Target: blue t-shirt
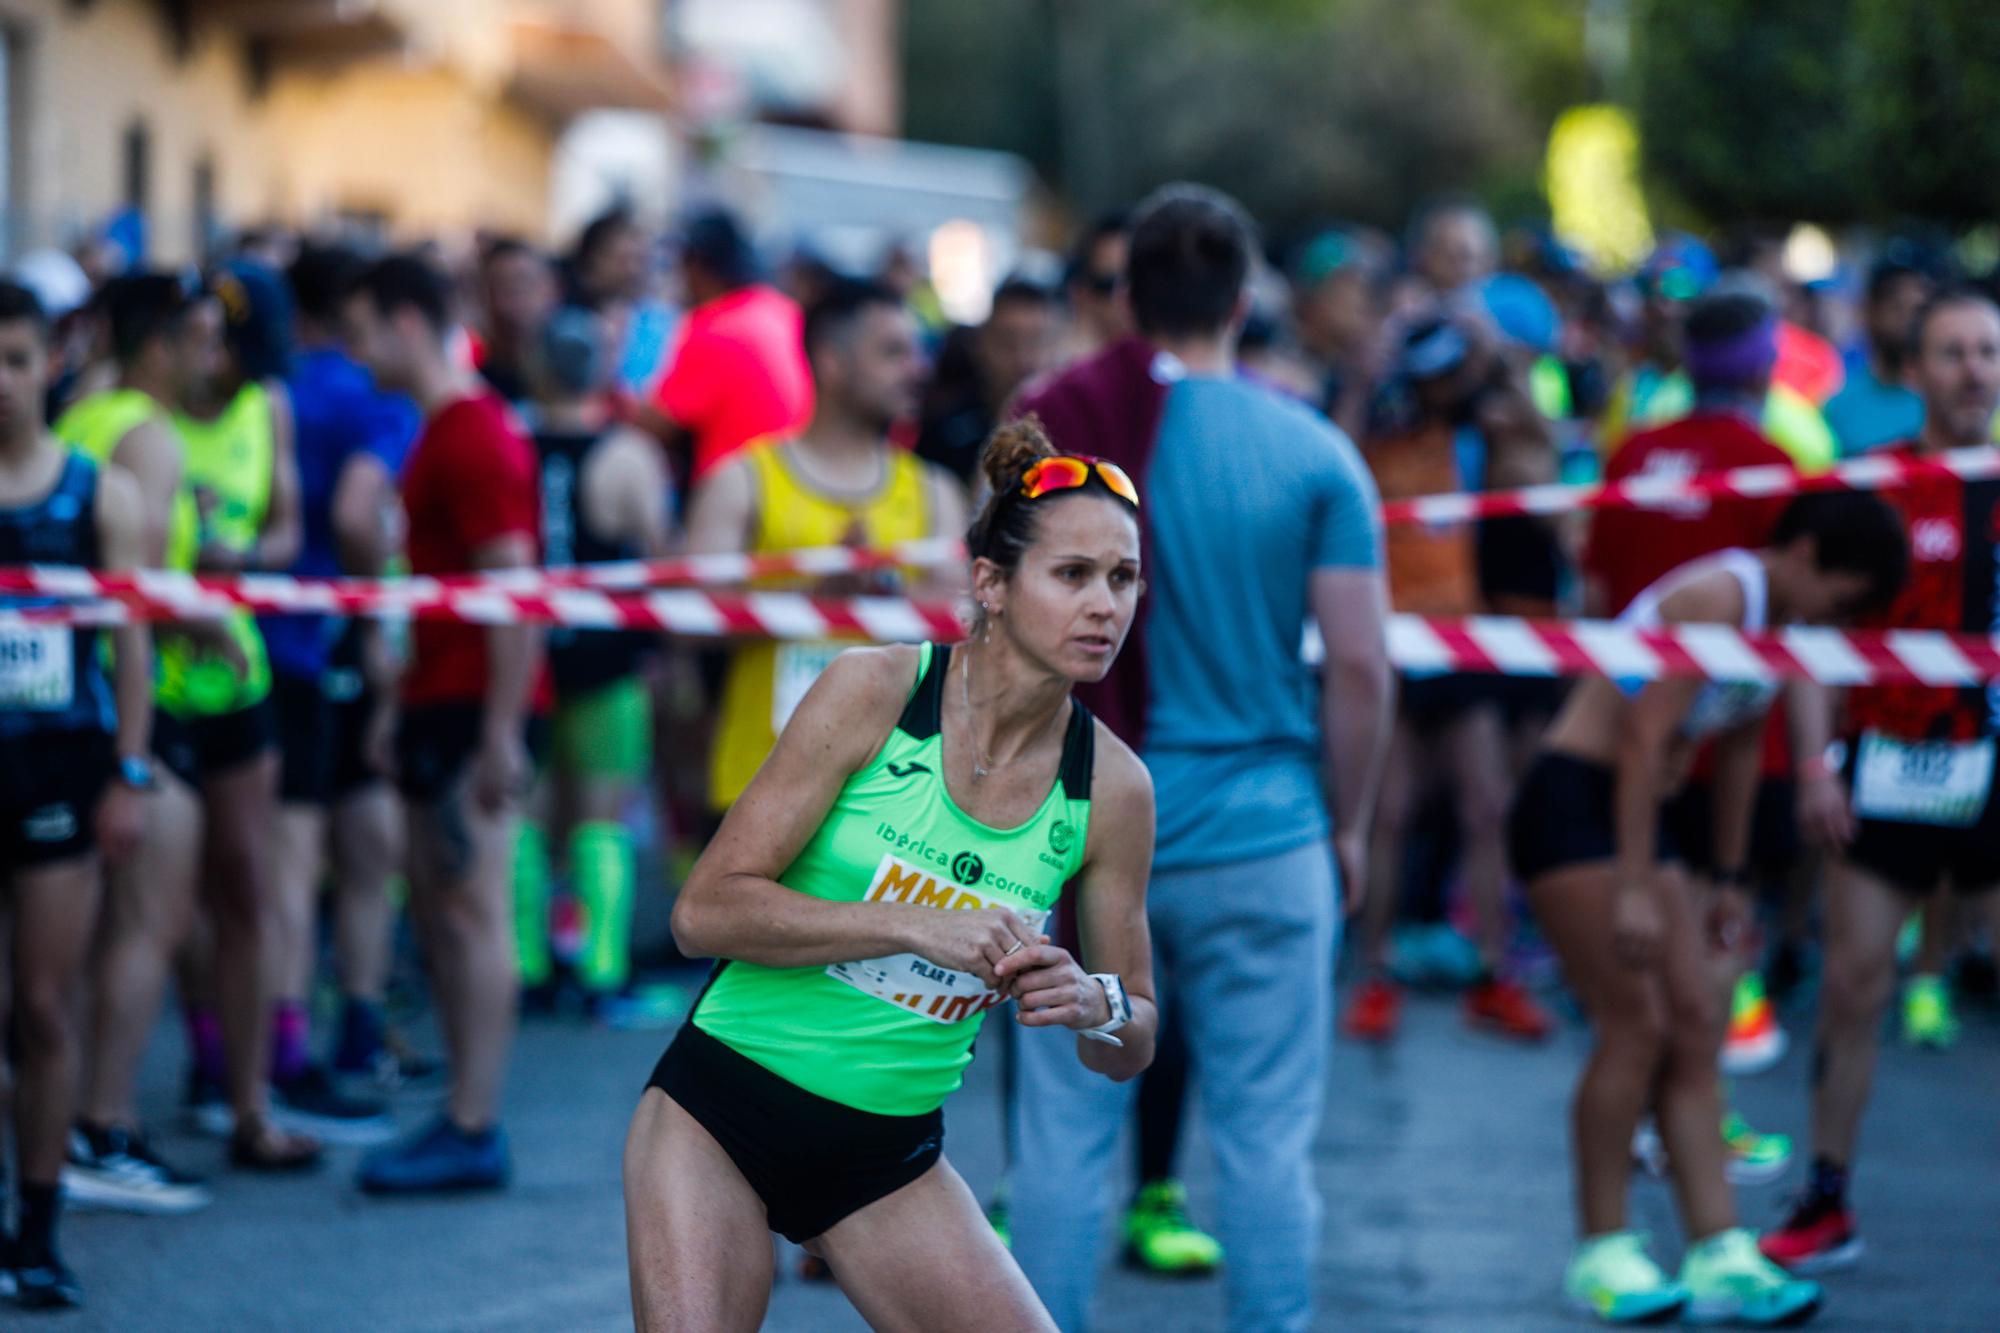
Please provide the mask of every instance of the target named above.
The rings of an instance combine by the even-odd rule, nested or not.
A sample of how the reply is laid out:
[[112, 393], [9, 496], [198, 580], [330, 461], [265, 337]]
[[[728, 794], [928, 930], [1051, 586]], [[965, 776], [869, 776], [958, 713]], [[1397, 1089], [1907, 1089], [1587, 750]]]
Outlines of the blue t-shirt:
[[1346, 435], [1308, 409], [1252, 384], [1232, 379], [1188, 378], [1170, 388], [1148, 474], [1145, 500], [1154, 559], [1146, 574], [1151, 602], [1146, 642], [1149, 689], [1145, 759], [1154, 779], [1158, 819], [1157, 868], [1176, 869], [1272, 857], [1331, 835], [1323, 793], [1318, 693], [1314, 673], [1300, 658], [1311, 574], [1325, 568], [1374, 569], [1382, 564], [1379, 501], [1370, 473]]
[[[302, 577], [328, 577], [342, 573], [334, 536], [331, 509], [339, 479], [347, 463], [359, 453], [375, 457], [396, 478], [420, 426], [421, 415], [410, 400], [378, 391], [368, 371], [339, 350], [317, 347], [298, 356], [288, 381], [292, 402], [303, 521], [302, 551], [289, 573]], [[316, 681], [326, 669], [329, 652], [344, 623], [317, 614], [268, 617], [262, 623], [273, 671], [296, 678]]]
[[1916, 437], [1923, 426], [1924, 408], [1922, 397], [1907, 387], [1882, 381], [1865, 358], [1850, 363], [1844, 387], [1825, 404], [1823, 414], [1836, 439], [1842, 457], [1850, 457], [1885, 445]]

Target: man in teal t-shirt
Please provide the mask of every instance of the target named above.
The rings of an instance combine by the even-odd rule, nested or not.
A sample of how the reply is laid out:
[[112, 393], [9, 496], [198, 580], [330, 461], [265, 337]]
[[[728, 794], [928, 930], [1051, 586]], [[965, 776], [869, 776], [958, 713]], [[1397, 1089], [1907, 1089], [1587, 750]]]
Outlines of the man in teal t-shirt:
[[[1367, 821], [1391, 717], [1379, 511], [1373, 483], [1350, 441], [1318, 416], [1236, 376], [1231, 352], [1254, 245], [1250, 224], [1232, 200], [1203, 188], [1174, 185], [1142, 204], [1132, 231], [1127, 290], [1165, 400], [1142, 487], [1149, 616], [1142, 648], [1147, 685], [1143, 755], [1153, 775], [1159, 829], [1147, 912], [1161, 960], [1165, 1021], [1182, 1023], [1204, 1086], [1206, 1126], [1221, 1178], [1217, 1195], [1230, 1327], [1302, 1331], [1311, 1327], [1317, 1205], [1311, 1162], [1332, 1037], [1331, 967], [1344, 886], [1356, 896]], [[1061, 1329], [1084, 1325], [1095, 1281], [1107, 1161], [1132, 1103], [1133, 1087], [1075, 1076], [1070, 1050], [1026, 1028], [1017, 1033], [1018, 1087], [1012, 1110], [1016, 1159], [1035, 1166], [1015, 1179], [1013, 1250]], [[1327, 628], [1328, 660], [1323, 688], [1300, 656], [1309, 611]], [[1091, 453], [1090, 439], [1054, 437], [1057, 448]], [[1094, 361], [1065, 375], [1089, 378]]]

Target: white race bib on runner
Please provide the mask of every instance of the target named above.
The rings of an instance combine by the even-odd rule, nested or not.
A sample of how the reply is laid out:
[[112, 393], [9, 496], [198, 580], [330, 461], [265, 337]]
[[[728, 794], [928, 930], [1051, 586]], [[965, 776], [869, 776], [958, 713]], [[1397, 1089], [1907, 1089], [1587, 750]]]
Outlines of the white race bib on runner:
[[0, 631], [0, 708], [34, 711], [57, 711], [70, 706], [74, 691], [72, 631], [62, 626], [13, 626]]
[[[1001, 997], [973, 974], [940, 967], [916, 955], [907, 953], [883, 958], [828, 965], [827, 974], [870, 995], [941, 1024], [952, 1024], [997, 1004]], [[865, 901], [908, 903], [945, 909], [1009, 907], [1038, 933], [1049, 915], [1046, 911], [1024, 910], [1011, 903], [987, 899], [962, 886], [941, 879], [926, 869], [903, 862], [893, 854], [885, 854], [873, 875]]]
[[1857, 753], [1854, 798], [1854, 812], [1861, 817], [1950, 828], [1966, 828], [1977, 822], [1986, 805], [1992, 786], [1996, 748], [1992, 738], [1963, 742], [1941, 741], [1907, 742], [1885, 737], [1871, 731], [1863, 734]]
[[781, 733], [812, 685], [844, 649], [844, 644], [818, 642], [786, 642], [778, 645], [775, 655], [772, 720], [774, 733]]

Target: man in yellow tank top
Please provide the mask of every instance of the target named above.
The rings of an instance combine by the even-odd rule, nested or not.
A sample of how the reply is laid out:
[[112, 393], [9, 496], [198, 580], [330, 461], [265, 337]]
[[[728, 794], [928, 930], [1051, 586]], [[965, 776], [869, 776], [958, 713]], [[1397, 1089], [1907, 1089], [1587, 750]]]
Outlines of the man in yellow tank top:
[[[803, 335], [816, 386], [815, 415], [798, 438], [760, 441], [720, 468], [694, 491], [688, 520], [690, 554], [756, 553], [841, 544], [870, 547], [964, 533], [966, 500], [951, 475], [890, 442], [891, 427], [913, 413], [924, 370], [914, 322], [894, 293], [873, 283], [839, 283], [808, 312]], [[765, 758], [784, 722], [841, 645], [795, 642], [746, 644], [731, 652], [711, 760], [709, 806], [718, 817], [734, 803]], [[962, 572], [939, 570], [759, 582], [759, 588], [787, 587], [836, 596], [878, 592], [936, 596], [962, 591]]]

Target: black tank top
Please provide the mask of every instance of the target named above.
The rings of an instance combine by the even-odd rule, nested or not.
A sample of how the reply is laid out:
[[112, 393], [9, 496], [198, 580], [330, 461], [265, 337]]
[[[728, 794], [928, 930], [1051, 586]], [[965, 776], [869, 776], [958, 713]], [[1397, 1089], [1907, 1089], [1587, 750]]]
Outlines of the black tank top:
[[[538, 430], [534, 437], [539, 459], [546, 564], [555, 567], [634, 560], [642, 554], [636, 543], [607, 540], [591, 529], [584, 510], [582, 490], [587, 463], [609, 431], [570, 432]], [[548, 642], [550, 668], [559, 698], [576, 697], [636, 673], [655, 648], [654, 637], [640, 632], [557, 627], [551, 631]]]
[[[0, 740], [77, 731], [110, 732], [115, 726], [114, 698], [99, 649], [98, 631], [54, 626], [0, 626]], [[24, 506], [0, 508], [0, 567], [33, 564], [96, 568], [101, 562], [95, 507], [99, 470], [90, 458], [74, 450], [66, 455], [61, 473], [49, 494]], [[57, 604], [60, 599], [32, 596], [0, 595], [0, 612]]]

